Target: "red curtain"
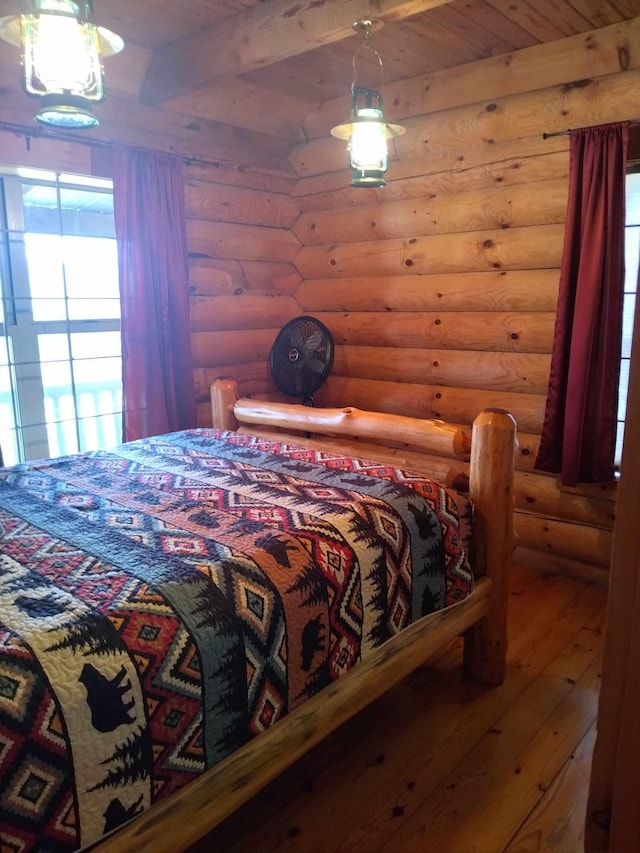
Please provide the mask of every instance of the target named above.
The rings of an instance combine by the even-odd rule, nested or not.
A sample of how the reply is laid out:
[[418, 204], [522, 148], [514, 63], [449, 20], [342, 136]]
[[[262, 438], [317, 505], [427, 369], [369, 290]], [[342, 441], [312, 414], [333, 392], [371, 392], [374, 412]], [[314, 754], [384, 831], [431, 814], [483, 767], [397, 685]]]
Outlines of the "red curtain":
[[177, 157], [156, 152], [118, 147], [114, 150], [113, 167], [114, 207], [119, 260], [123, 369], [123, 435], [125, 441], [195, 426], [196, 412], [188, 317], [188, 269], [183, 177], [181, 161]]
[[599, 482], [613, 478], [622, 323], [624, 276], [625, 176], [629, 124], [614, 124], [572, 131], [570, 137], [570, 164], [569, 197], [549, 386], [541, 442], [535, 468], [560, 474], [562, 484], [574, 486], [579, 482]]

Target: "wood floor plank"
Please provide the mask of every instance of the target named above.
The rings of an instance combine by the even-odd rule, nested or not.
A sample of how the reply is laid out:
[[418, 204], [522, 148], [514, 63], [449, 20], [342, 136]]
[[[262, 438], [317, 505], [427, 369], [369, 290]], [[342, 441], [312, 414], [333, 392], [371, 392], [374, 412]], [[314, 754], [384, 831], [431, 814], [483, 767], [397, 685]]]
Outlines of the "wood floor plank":
[[504, 853], [573, 853], [584, 848], [584, 830], [592, 756], [597, 730], [595, 722], [564, 765], [549, 788], [506, 849]]
[[[504, 850], [595, 720], [603, 641], [593, 642], [593, 632], [583, 631], [588, 636], [578, 643], [571, 643], [560, 657], [546, 669], [526, 693], [476, 746], [446, 781], [442, 793], [417, 812], [414, 819], [406, 822], [385, 849], [406, 851], [445, 850], [455, 853], [492, 853]], [[556, 702], [562, 691], [562, 679], [565, 683], [564, 696]], [[552, 703], [555, 708], [542, 719]], [[464, 821], [460, 821], [460, 814], [468, 815]]]
[[[604, 592], [564, 578], [547, 577], [516, 569], [512, 586], [510, 625], [509, 673], [506, 685], [493, 691], [460, 682], [458, 649], [451, 649], [434, 668], [419, 671], [352, 721], [208, 837], [197, 850], [280, 851], [378, 850], [391, 842], [402, 825], [413, 820], [422, 803], [439, 790], [453, 770], [540, 675], [591, 621], [596, 631], [604, 606]], [[429, 695], [435, 689], [438, 698], [430, 702]], [[583, 651], [575, 650], [574, 659], [582, 658]]]
[[[565, 610], [542, 638], [535, 614], [531, 614], [525, 631], [512, 643], [513, 665], [507, 684], [492, 695], [484, 692], [465, 704], [453, 706], [448, 703], [424, 720], [424, 732], [437, 734], [427, 746], [420, 743], [415, 724], [409, 727], [402, 746], [393, 745], [393, 751], [398, 757], [395, 764], [391, 763], [391, 747], [385, 750], [389, 757], [376, 789], [366, 788], [360, 792], [361, 810], [355, 815], [355, 802], [346, 817], [347, 834], [339, 842], [339, 850], [381, 850], [388, 841], [391, 849], [402, 850], [397, 837], [400, 827], [421, 811], [425, 801], [438, 800], [438, 794], [446, 784], [451, 771], [486, 733], [492, 729], [505, 711], [527, 691], [542, 668], [555, 660], [569, 641], [573, 642], [584, 621], [592, 615], [602, 599], [602, 595], [589, 589], [577, 597], [577, 604]], [[447, 848], [437, 845], [430, 849], [439, 851]], [[407, 779], [407, 766], [411, 766], [411, 778]], [[372, 811], [369, 804], [376, 801], [376, 809]], [[526, 638], [520, 651], [518, 641]], [[394, 774], [394, 769], [399, 783], [393, 784]], [[337, 834], [339, 828], [335, 825], [332, 830]], [[306, 850], [301, 844], [294, 849]], [[386, 737], [382, 731], [381, 742]]]

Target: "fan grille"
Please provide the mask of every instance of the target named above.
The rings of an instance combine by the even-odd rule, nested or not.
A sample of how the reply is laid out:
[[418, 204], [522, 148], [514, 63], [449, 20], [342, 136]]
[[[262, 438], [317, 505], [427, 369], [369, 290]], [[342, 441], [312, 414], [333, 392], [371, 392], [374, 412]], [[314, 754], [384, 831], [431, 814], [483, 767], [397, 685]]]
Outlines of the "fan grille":
[[313, 393], [324, 381], [332, 367], [334, 350], [332, 337], [327, 327], [315, 318], [303, 316], [290, 321], [282, 328], [275, 339], [271, 352], [270, 364], [272, 376], [279, 389], [289, 396], [307, 396]]

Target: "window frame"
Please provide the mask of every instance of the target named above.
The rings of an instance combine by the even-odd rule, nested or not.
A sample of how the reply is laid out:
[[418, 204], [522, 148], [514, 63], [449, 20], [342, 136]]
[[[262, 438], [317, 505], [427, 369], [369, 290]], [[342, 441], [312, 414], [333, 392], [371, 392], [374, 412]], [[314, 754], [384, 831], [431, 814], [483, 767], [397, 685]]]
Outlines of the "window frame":
[[[62, 217], [61, 191], [75, 190], [113, 193], [111, 181], [46, 170], [20, 169], [0, 167], [0, 199], [3, 205], [0, 220], [3, 236], [0, 246], [0, 272], [3, 284], [2, 291], [3, 315], [0, 319], [0, 332], [6, 351], [14, 416], [12, 430], [19, 461], [55, 455], [50, 446], [49, 430], [61, 424], [72, 423], [77, 451], [83, 449], [82, 422], [87, 417], [80, 415], [73, 362], [72, 335], [85, 333], [120, 332], [120, 318], [88, 319], [72, 319], [69, 315], [69, 303], [64, 266], [62, 270], [64, 294], [64, 318], [52, 320], [34, 319], [27, 254], [25, 212], [22, 187], [30, 185], [55, 187], [57, 201], [58, 235], [64, 236]], [[67, 337], [69, 371], [74, 419], [62, 418], [47, 421], [45, 406], [45, 390], [42, 365], [38, 341], [40, 335], [62, 334]], [[121, 408], [112, 413], [121, 416]]]
[[[615, 456], [615, 467], [616, 477], [619, 477], [624, 441], [624, 429], [626, 418], [626, 404], [628, 389], [626, 383], [623, 389], [621, 379], [623, 372], [623, 366], [625, 362], [630, 362], [630, 356], [621, 355], [619, 379], [619, 398], [624, 397], [624, 406], [621, 414], [619, 403], [617, 418], [617, 430], [622, 430], [622, 436], [616, 441]], [[640, 173], [640, 125], [632, 125], [629, 129], [629, 138], [626, 168], [626, 176]], [[638, 283], [640, 276], [640, 250], [639, 253], [634, 282], [635, 290], [626, 290], [626, 274], [625, 278], [625, 288], [623, 297], [635, 293], [637, 301], [640, 296], [638, 288]], [[627, 228], [640, 228], [640, 225], [630, 225], [625, 222], [625, 248], [627, 244]], [[632, 334], [630, 346], [631, 351], [633, 336], [637, 331], [634, 327], [634, 312], [631, 313]]]

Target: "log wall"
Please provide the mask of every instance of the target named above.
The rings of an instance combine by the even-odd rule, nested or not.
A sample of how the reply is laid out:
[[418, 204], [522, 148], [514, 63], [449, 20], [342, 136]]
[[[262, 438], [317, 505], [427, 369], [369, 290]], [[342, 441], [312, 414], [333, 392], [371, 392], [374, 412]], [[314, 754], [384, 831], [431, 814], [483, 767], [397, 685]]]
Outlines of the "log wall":
[[388, 120], [402, 122], [407, 132], [393, 141], [386, 189], [350, 189], [343, 145], [327, 135], [344, 113], [343, 99], [325, 103], [308, 116], [305, 127], [308, 140], [295, 146], [289, 159], [300, 176], [293, 193], [302, 211], [293, 229], [302, 244], [294, 262], [303, 279], [294, 294], [303, 311], [322, 318], [336, 338], [334, 375], [316, 395], [318, 402], [446, 419], [469, 425], [480, 407], [497, 406], [509, 409], [518, 421], [520, 439], [515, 493], [519, 559], [531, 565], [606, 583], [616, 499], [616, 483], [561, 489], [555, 477], [533, 471], [545, 407], [568, 190], [568, 136], [542, 138], [545, 133], [639, 117], [637, 94], [640, 84], [640, 18], [625, 23], [387, 86]]
[[233, 376], [238, 379], [241, 395], [268, 394], [275, 390], [268, 367], [271, 346], [281, 325], [302, 312], [293, 294], [301, 282], [301, 276], [293, 262], [302, 245], [292, 229], [299, 216], [298, 204], [291, 194], [294, 184], [293, 176], [248, 172], [241, 184], [242, 173], [232, 171], [233, 184], [226, 181], [227, 175], [214, 167], [192, 166], [185, 168], [190, 278], [191, 336], [199, 424], [208, 425], [211, 420], [209, 390], [210, 383], [221, 374]]

